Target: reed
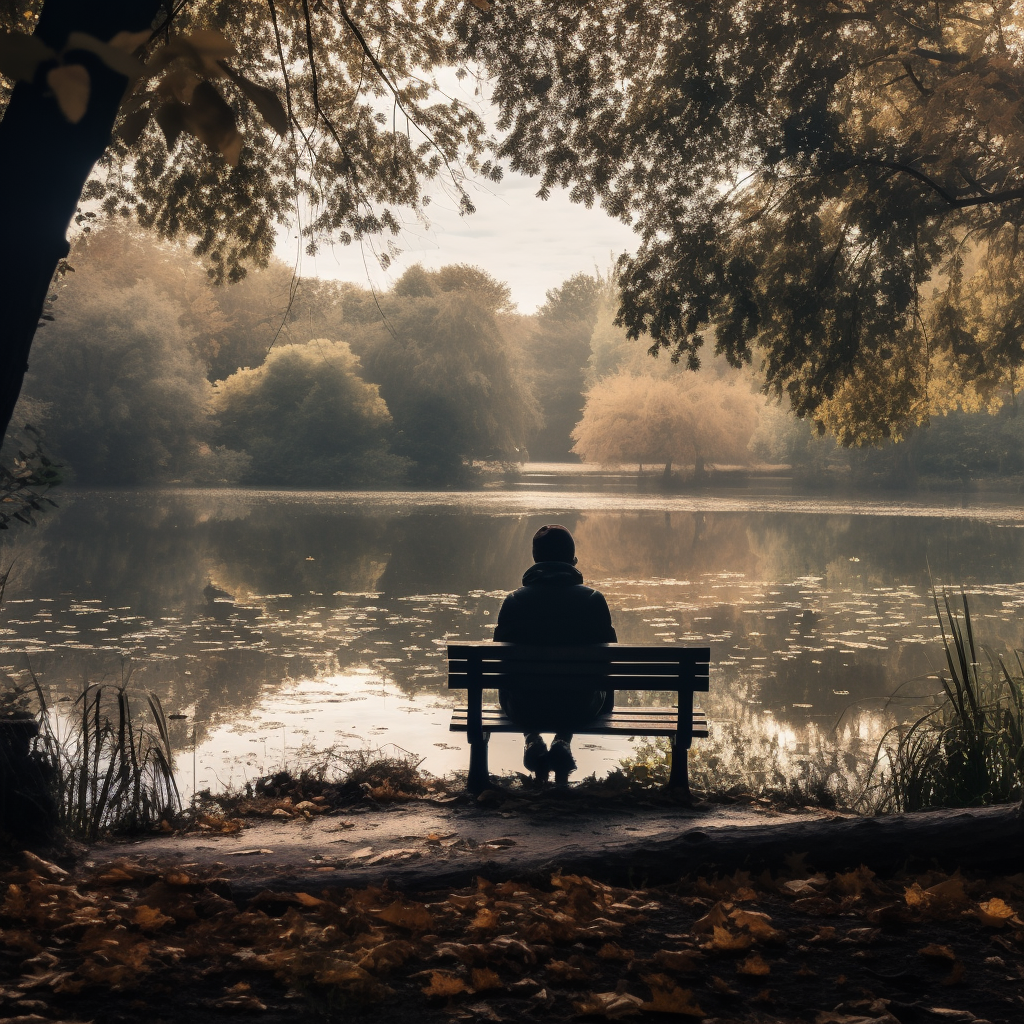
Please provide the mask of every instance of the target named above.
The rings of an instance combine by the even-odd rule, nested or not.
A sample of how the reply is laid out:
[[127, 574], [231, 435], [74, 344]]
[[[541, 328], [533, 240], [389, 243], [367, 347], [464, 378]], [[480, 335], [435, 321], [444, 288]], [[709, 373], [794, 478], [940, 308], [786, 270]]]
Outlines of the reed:
[[861, 801], [878, 813], [914, 810], [930, 807], [974, 806], [1020, 799], [1024, 780], [1024, 745], [1021, 731], [1024, 720], [1024, 664], [1020, 651], [1014, 653], [1013, 673], [1002, 659], [976, 643], [967, 597], [961, 587], [962, 611], [953, 606], [944, 587], [941, 607], [936, 592], [933, 598], [942, 633], [947, 672], [938, 675], [942, 689], [936, 696], [938, 701], [911, 723], [894, 726], [881, 738]]
[[180, 798], [173, 775], [173, 759], [166, 720], [158, 698], [153, 693], [145, 697], [151, 723], [141, 722], [133, 715], [127, 679], [116, 685], [88, 684], [75, 702], [70, 714], [58, 714], [49, 708], [41, 688], [36, 685], [41, 725], [38, 749], [49, 770], [59, 825], [65, 834], [90, 841], [105, 833], [135, 832], [153, 828], [163, 820], [174, 817], [180, 809]]

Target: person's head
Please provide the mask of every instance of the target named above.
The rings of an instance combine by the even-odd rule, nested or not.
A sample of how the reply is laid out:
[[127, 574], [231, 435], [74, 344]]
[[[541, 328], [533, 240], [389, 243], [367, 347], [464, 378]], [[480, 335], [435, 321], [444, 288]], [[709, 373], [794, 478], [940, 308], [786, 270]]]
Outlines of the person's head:
[[533, 538], [533, 555], [535, 562], [552, 561], [560, 561], [575, 565], [577, 560], [575, 556], [575, 544], [569, 529], [559, 525], [547, 525], [540, 528]]

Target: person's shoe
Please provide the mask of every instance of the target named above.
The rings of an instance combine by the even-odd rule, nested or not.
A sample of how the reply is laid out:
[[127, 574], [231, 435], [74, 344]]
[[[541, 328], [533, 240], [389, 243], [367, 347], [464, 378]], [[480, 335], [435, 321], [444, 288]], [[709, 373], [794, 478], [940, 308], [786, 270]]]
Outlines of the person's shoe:
[[536, 775], [538, 781], [542, 783], [547, 781], [550, 770], [548, 764], [548, 748], [541, 736], [537, 734], [528, 734], [525, 738], [525, 745], [523, 763], [526, 770]]
[[568, 781], [568, 776], [578, 768], [571, 751], [569, 740], [556, 738], [552, 743], [547, 755], [546, 764], [548, 769], [554, 772], [556, 785], [565, 785]]

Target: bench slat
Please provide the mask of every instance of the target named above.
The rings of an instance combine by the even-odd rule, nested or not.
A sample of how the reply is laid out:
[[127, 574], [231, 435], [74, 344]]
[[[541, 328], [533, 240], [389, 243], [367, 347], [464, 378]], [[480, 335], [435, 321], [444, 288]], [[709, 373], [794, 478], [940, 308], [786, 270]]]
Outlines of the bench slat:
[[593, 677], [575, 683], [571, 677], [559, 676], [514, 676], [484, 673], [478, 680], [471, 681], [469, 675], [451, 674], [448, 678], [448, 689], [468, 689], [479, 684], [484, 689], [538, 689], [549, 685], [564, 689], [578, 688], [585, 689], [639, 690], [662, 692], [673, 692], [691, 690], [697, 692], [709, 692], [709, 680], [707, 676], [697, 676], [685, 679], [675, 677], [636, 675]]
[[658, 662], [691, 665], [710, 663], [710, 648], [682, 647], [671, 645], [643, 645], [607, 644], [547, 647], [530, 645], [497, 643], [490, 641], [479, 641], [447, 644], [448, 655], [450, 660], [466, 660], [470, 659], [530, 661], [540, 658], [562, 662]]
[[[518, 661], [510, 659], [486, 659], [480, 664], [483, 674], [510, 673], [521, 675], [570, 675], [613, 676], [618, 675], [689, 676], [694, 674], [690, 666], [682, 666], [678, 663], [624, 662], [588, 664], [568, 663], [550, 659], [544, 660]], [[451, 671], [468, 672], [468, 664], [452, 664]]]
[[[621, 710], [617, 709], [610, 714], [578, 728], [573, 731], [581, 735], [636, 735], [667, 736], [674, 735], [677, 730], [677, 712], [675, 708], [632, 708]], [[482, 712], [483, 732], [523, 732], [522, 727], [512, 722], [500, 708], [484, 708]], [[699, 738], [706, 737], [708, 733], [706, 714], [698, 711], [692, 715], [692, 736]], [[449, 728], [453, 732], [467, 732], [467, 709], [455, 709]]]

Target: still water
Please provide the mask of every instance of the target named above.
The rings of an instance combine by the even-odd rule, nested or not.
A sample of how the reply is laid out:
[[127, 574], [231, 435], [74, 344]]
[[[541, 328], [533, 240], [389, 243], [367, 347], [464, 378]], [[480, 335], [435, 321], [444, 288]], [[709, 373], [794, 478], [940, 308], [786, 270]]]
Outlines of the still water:
[[[38, 528], [8, 533], [2, 548], [3, 565], [14, 562], [0, 623], [0, 662], [9, 673], [33, 671], [56, 704], [90, 682], [130, 680], [139, 692], [154, 691], [171, 715], [181, 789], [233, 786], [285, 764], [296, 767], [312, 748], [399, 747], [424, 757], [424, 768], [437, 773], [466, 766], [462, 736], [448, 733], [450, 710], [459, 700], [445, 688], [444, 641], [488, 638], [502, 599], [529, 565], [530, 537], [543, 523], [559, 521], [573, 530], [585, 580], [606, 593], [621, 642], [710, 644], [713, 691], [705, 699], [713, 737], [776, 737], [785, 749], [801, 754], [834, 729], [847, 747], [872, 743], [885, 727], [888, 695], [933, 693], [942, 656], [929, 581], [966, 585], [980, 639], [997, 650], [1024, 645], [1024, 508], [1006, 502], [860, 501], [772, 496], [662, 496], [579, 492], [342, 493], [227, 490], [67, 492]], [[575, 746], [582, 774], [612, 768], [642, 741], [581, 736]], [[492, 768], [518, 768], [518, 740], [494, 737]]]

